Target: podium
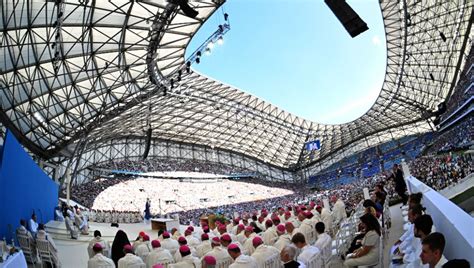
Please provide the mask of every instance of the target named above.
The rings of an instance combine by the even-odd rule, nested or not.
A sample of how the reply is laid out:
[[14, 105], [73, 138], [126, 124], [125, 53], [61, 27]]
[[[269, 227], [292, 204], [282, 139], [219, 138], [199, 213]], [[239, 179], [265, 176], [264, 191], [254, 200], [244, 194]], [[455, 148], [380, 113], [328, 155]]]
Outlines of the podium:
[[177, 228], [179, 231], [179, 221], [175, 219], [158, 218], [154, 218], [152, 219], [151, 220], [151, 224], [152, 230], [170, 230], [173, 228]]

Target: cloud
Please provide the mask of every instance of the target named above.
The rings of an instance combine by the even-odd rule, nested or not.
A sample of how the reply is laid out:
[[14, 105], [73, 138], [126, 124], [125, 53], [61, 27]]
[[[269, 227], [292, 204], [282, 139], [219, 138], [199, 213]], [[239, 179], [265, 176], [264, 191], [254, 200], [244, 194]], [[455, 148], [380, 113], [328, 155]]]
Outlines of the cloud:
[[364, 114], [372, 105], [380, 93], [381, 87], [380, 85], [375, 86], [365, 94], [345, 104], [337, 105], [337, 109], [327, 113], [322, 117], [319, 118], [318, 122], [323, 123], [337, 124], [344, 123], [351, 121], [356, 118]]
[[375, 46], [379, 46], [381, 44], [381, 40], [380, 40], [379, 36], [375, 35], [377, 36], [373, 36], [372, 41], [372, 42]]

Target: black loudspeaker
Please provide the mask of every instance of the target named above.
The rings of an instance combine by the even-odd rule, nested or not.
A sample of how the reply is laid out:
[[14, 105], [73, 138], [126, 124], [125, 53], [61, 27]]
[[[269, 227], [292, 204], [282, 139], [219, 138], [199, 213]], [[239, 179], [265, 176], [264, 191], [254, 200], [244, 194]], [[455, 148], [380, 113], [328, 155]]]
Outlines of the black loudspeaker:
[[199, 12], [195, 10], [188, 4], [188, 0], [173, 0], [172, 2], [175, 4], [179, 5], [179, 6], [185, 15], [189, 17], [194, 18], [199, 14]]
[[150, 148], [151, 144], [152, 128], [150, 128], [152, 127], [148, 128], [146, 135], [145, 146], [143, 157], [143, 159], [146, 159], [149, 153]]
[[325, 2], [341, 23], [352, 37], [354, 37], [365, 31], [369, 29], [367, 25], [358, 15], [346, 2], [345, 0], [325, 0]]
[[118, 223], [117, 223], [111, 223], [111, 227], [117, 227], [118, 229], [119, 225]]

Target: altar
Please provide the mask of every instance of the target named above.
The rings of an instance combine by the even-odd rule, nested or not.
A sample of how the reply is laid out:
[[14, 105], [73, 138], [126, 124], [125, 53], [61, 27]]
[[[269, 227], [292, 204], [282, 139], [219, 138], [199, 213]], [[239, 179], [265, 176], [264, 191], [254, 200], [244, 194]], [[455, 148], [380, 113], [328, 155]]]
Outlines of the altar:
[[173, 228], [175, 228], [179, 230], [179, 220], [175, 219], [159, 218], [152, 218], [151, 221], [151, 226], [152, 230], [164, 230], [169, 231]]

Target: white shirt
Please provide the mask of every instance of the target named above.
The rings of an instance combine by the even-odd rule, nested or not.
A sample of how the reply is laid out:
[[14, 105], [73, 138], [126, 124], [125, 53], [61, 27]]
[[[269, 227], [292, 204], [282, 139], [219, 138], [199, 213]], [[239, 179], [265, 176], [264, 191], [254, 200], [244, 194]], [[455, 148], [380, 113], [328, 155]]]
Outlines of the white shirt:
[[100, 253], [98, 253], [88, 260], [88, 268], [115, 268], [115, 266], [114, 262], [110, 259], [106, 257]]
[[128, 253], [118, 261], [118, 268], [145, 268], [145, 264], [140, 257], [130, 253]]
[[146, 258], [146, 262], [147, 268], [152, 268], [154, 264], [169, 262], [174, 262], [173, 257], [170, 252], [166, 249], [159, 247], [160, 248], [155, 248], [150, 252]]
[[412, 245], [412, 242], [414, 238], [414, 224], [410, 224], [407, 231], [400, 237], [400, 239], [402, 242], [399, 246], [400, 250], [403, 252], [410, 246]]
[[320, 250], [316, 247], [308, 245], [306, 245], [306, 246], [302, 248], [302, 252], [300, 254], [297, 259], [300, 262], [304, 262], [302, 263], [307, 264], [313, 256], [320, 253]]
[[35, 234], [39, 231], [37, 230], [39, 225], [36, 221], [35, 221], [32, 219], [29, 220], [29, 225], [30, 231], [34, 234]]
[[444, 257], [444, 256], [443, 254], [441, 258], [435, 266], [434, 268], [442, 268], [443, 265], [447, 262], [449, 261]]
[[234, 262], [228, 267], [230, 268], [258, 268], [258, 266], [256, 260], [252, 257], [242, 254], [240, 256], [236, 258]]

